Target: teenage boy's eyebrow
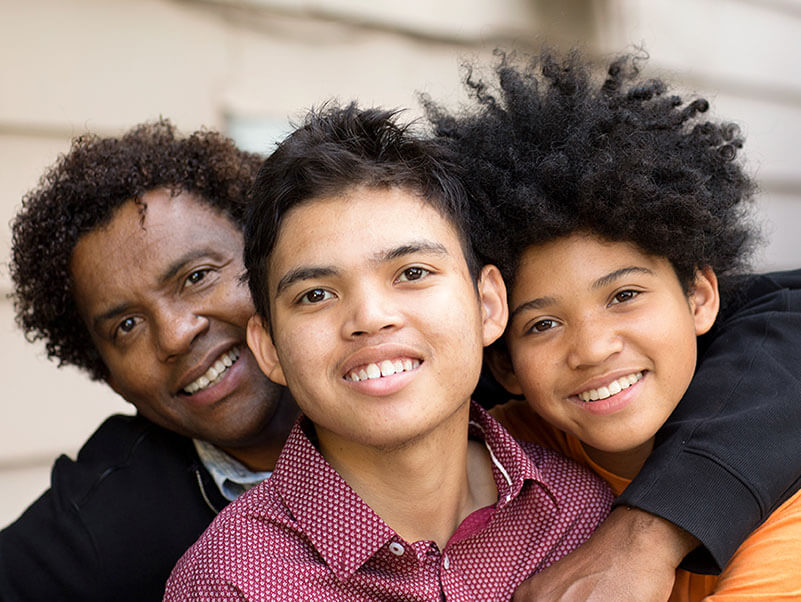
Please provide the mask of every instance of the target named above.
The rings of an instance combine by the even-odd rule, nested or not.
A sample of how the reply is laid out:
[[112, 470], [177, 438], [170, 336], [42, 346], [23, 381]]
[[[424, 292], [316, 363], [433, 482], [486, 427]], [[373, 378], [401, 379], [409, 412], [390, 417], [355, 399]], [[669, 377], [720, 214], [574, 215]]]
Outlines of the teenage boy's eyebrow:
[[[371, 263], [382, 264], [399, 258], [418, 253], [444, 256], [449, 254], [444, 245], [430, 241], [414, 241], [375, 253], [371, 259]], [[340, 270], [330, 266], [302, 266], [289, 271], [279, 280], [276, 290], [276, 296], [280, 294], [293, 284], [300, 281], [339, 275]]]
[[[653, 275], [653, 271], [647, 268], [639, 266], [630, 266], [613, 271], [599, 278], [592, 283], [591, 289], [596, 290], [607, 286], [616, 280], [632, 273], [640, 273], [648, 275]], [[533, 299], [526, 302], [513, 309], [510, 313], [508, 321], [511, 322], [518, 313], [528, 310], [537, 310], [557, 303], [559, 298], [547, 296]]]
[[653, 271], [645, 267], [637, 266], [630, 266], [616, 270], [598, 279], [593, 283], [591, 288], [595, 290], [602, 288], [610, 284], [616, 280], [631, 273], [639, 273], [647, 275], [653, 275]]

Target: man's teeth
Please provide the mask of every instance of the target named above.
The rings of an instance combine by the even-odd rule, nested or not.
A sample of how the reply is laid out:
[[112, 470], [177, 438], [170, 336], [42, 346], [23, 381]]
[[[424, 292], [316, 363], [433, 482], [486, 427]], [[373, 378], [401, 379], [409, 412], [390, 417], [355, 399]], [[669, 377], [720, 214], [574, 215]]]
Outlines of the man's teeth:
[[240, 356], [240, 351], [239, 347], [235, 347], [221, 355], [207, 371], [206, 373], [185, 387], [182, 391], [190, 395], [215, 384], [220, 381], [227, 370]]
[[388, 376], [398, 373], [415, 369], [420, 366], [420, 360], [405, 358], [403, 359], [389, 360], [385, 360], [378, 363], [371, 363], [350, 372], [345, 378], [350, 381], [356, 382]]
[[580, 393], [578, 396], [581, 400], [587, 402], [605, 399], [629, 387], [642, 379], [642, 372], [637, 372], [618, 378], [605, 386]]

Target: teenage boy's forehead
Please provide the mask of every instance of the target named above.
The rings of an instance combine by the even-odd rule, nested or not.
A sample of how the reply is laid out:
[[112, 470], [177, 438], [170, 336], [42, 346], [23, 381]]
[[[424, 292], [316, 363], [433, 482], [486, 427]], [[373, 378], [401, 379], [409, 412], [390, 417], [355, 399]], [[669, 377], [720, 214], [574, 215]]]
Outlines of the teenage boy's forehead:
[[340, 270], [339, 261], [357, 258], [360, 262], [376, 266], [398, 258], [415, 254], [448, 256], [466, 263], [458, 231], [449, 216], [443, 215], [439, 208], [415, 194], [400, 188], [372, 188], [362, 187], [337, 196], [311, 200], [294, 207], [285, 214], [268, 261], [272, 291], [279, 293], [298, 280], [330, 275]]

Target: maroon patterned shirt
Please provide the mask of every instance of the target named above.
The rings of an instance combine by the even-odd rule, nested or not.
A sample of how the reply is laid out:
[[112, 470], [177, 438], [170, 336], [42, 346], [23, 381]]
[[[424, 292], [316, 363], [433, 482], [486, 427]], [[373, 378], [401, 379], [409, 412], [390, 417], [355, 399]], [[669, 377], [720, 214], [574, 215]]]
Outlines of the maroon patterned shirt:
[[226, 507], [173, 569], [164, 600], [307, 600], [311, 601], [398, 600], [498, 601], [510, 599], [517, 586], [530, 575], [543, 569], [581, 544], [607, 515], [613, 496], [598, 477], [555, 452], [527, 443], [518, 443], [476, 403], [471, 409], [471, 436], [484, 441], [490, 450], [499, 498], [497, 504], [475, 511], [464, 520], [441, 551], [433, 541], [406, 542], [357, 495], [322, 456], [303, 430], [313, 428], [303, 417], [290, 434], [271, 478], [250, 490]]

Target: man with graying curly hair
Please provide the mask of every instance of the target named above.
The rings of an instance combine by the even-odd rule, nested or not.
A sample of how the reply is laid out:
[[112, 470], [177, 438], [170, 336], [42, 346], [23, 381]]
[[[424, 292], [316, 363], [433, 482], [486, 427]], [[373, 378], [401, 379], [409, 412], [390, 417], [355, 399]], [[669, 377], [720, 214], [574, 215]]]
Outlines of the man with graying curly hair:
[[247, 193], [262, 159], [242, 151], [217, 132], [201, 130], [185, 138], [166, 120], [139, 125], [121, 137], [80, 136], [23, 200], [22, 209], [14, 220], [11, 264], [17, 320], [29, 340], [44, 340], [49, 358], [84, 369], [92, 379], [104, 381], [137, 409], [137, 416], [111, 416], [82, 447], [75, 461], [63, 456], [54, 464], [51, 487], [15, 522], [0, 533], [0, 600], [161, 600], [165, 581], [174, 563], [227, 503], [268, 475], [298, 411], [287, 392], [263, 376], [246, 345], [245, 327], [254, 309], [247, 287], [240, 280], [243, 271], [241, 225]]

